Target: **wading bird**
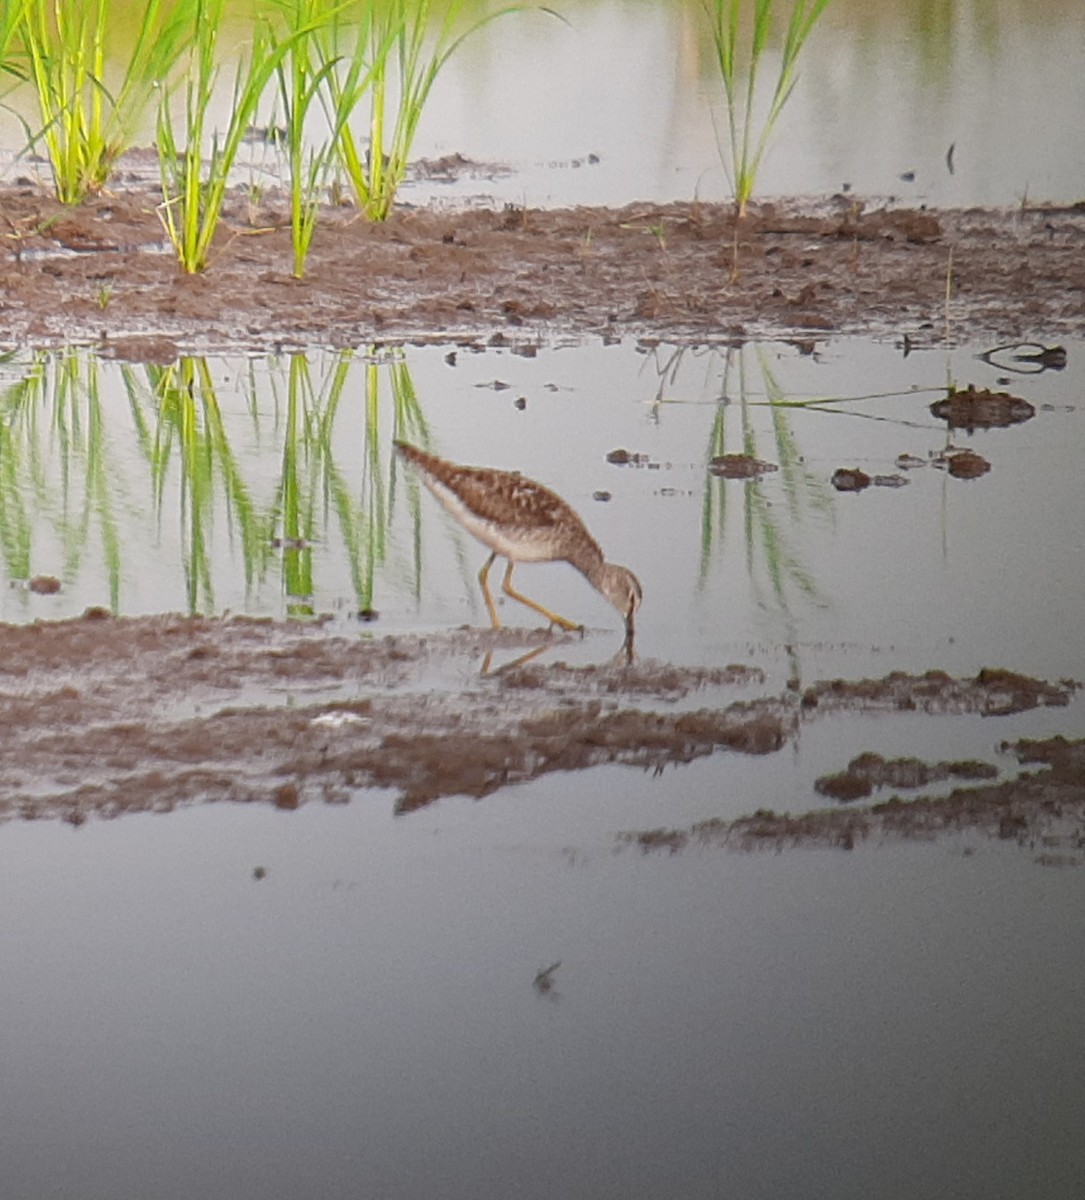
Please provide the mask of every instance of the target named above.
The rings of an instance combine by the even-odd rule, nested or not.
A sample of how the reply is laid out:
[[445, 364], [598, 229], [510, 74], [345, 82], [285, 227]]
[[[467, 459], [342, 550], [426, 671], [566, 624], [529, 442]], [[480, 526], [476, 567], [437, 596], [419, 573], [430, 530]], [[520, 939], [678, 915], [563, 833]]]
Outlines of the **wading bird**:
[[498, 555], [509, 561], [502, 585], [505, 594], [529, 607], [563, 629], [583, 631], [583, 626], [564, 618], [515, 590], [510, 582], [516, 563], [562, 561], [570, 563], [621, 613], [625, 623], [627, 649], [632, 647], [635, 614], [642, 597], [642, 587], [629, 569], [606, 562], [601, 549], [573, 509], [551, 490], [515, 472], [454, 464], [402, 441], [395, 441], [396, 450], [413, 467], [427, 487], [466, 530], [492, 550], [478, 577], [493, 628], [502, 627], [488, 584], [488, 572]]

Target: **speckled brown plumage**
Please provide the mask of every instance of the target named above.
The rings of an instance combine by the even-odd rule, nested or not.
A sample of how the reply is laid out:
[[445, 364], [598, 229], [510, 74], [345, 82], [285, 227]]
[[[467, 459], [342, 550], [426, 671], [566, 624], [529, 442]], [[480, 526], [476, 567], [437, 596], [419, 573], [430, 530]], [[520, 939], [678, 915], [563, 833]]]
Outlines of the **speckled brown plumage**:
[[565, 629], [582, 628], [516, 592], [510, 583], [515, 562], [567, 561], [574, 566], [622, 613], [630, 640], [632, 636], [633, 618], [642, 594], [639, 582], [626, 568], [606, 563], [601, 549], [575, 511], [550, 489], [515, 472], [455, 464], [399, 440], [395, 447], [442, 504], [466, 529], [493, 551], [478, 577], [494, 628], [501, 626], [487, 584], [488, 569], [499, 554], [509, 560], [502, 590]]

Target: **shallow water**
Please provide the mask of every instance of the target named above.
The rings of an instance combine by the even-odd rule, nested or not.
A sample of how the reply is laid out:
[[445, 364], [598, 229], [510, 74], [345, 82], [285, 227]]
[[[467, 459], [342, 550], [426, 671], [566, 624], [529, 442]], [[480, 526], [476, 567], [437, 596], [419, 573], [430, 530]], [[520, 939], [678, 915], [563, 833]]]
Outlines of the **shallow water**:
[[[956, 3], [908, 5], [833, 0], [800, 58], [800, 80], [776, 128], [757, 181], [759, 197], [823, 196], [848, 187], [859, 195], [938, 205], [1015, 205], [1024, 200], [1070, 202], [1085, 195], [1085, 86], [1079, 66], [1085, 51], [1085, 16], [1078, 0], [960, 0]], [[413, 157], [431, 159], [460, 153], [479, 165], [448, 180], [418, 180], [405, 186], [402, 199], [411, 203], [472, 202], [553, 206], [728, 198], [731, 192], [718, 153], [716, 128], [725, 124], [711, 42], [700, 4], [608, 0], [554, 5], [563, 20], [530, 9], [492, 23], [466, 42], [439, 78], [419, 128]], [[0, 162], [19, 152], [27, 140], [20, 118], [35, 128], [33, 99], [24, 88], [5, 97], [11, 110], [0, 110]], [[238, 179], [263, 187], [285, 180], [285, 163], [266, 146], [250, 147]], [[222, 70], [217, 121], [224, 129], [232, 98], [232, 64]], [[134, 25], [122, 0], [113, 0], [115, 38]], [[245, 44], [247, 28], [228, 23], [222, 46]], [[771, 89], [775, 63], [771, 50], [763, 67], [762, 82]], [[15, 172], [47, 175], [43, 165], [22, 161]], [[136, 142], [154, 141], [153, 113]], [[260, 123], [282, 121], [271, 106]]]
[[[1085, 678], [1085, 654], [1075, 632], [1085, 565], [1079, 518], [1085, 496], [1076, 460], [1083, 437], [1078, 375], [1083, 346], [1071, 343], [1067, 370], [1029, 373], [1007, 353], [986, 364], [978, 346], [905, 355], [891, 343], [851, 337], [802, 348], [780, 342], [694, 349], [596, 342], [546, 347], [412, 346], [393, 352], [183, 360], [173, 372], [100, 360], [86, 350], [26, 356], [6, 366], [0, 529], [4, 551], [0, 620], [68, 618], [98, 604], [124, 615], [186, 611], [331, 618], [331, 631], [359, 637], [488, 625], [476, 576], [486, 554], [394, 460], [392, 430], [455, 460], [515, 468], [552, 486], [579, 511], [611, 559], [631, 566], [645, 587], [636, 643], [641, 658], [691, 666], [741, 662], [764, 670], [764, 685], [687, 698], [688, 706], [747, 698], [838, 676], [850, 679], [938, 669], [966, 677], [995, 666], [1048, 679]], [[978, 717], [834, 718], [805, 729], [790, 753], [754, 763], [716, 759], [686, 769], [681, 781], [694, 806], [664, 818], [671, 825], [771, 808], [806, 809], [822, 804], [810, 784], [864, 751], [937, 760], [977, 758], [1014, 770], [999, 744], [1012, 737], [1074, 734], [1082, 724], [1080, 699], [1068, 710], [1036, 709], [1005, 724]], [[524, 592], [588, 626], [588, 636], [559, 638], [538, 662], [603, 663], [621, 647], [620, 619], [573, 569], [556, 564], [521, 566], [515, 579]], [[1010, 428], [949, 432], [929, 411], [948, 384], [1010, 389], [1036, 409], [1033, 419]], [[779, 466], [756, 483], [715, 478], [704, 465], [713, 456], [740, 450]], [[950, 443], [982, 452], [992, 469], [978, 479], [953, 478], [932, 459]], [[904, 486], [840, 494], [829, 481], [840, 466], [906, 479]], [[501, 598], [506, 623], [537, 628], [533, 613]], [[433, 666], [430, 685], [458, 690], [461, 668]], [[275, 696], [260, 687], [251, 703], [315, 702], [317, 694]], [[649, 809], [631, 824], [650, 829], [659, 789], [651, 788]], [[616, 448], [640, 459], [621, 467], [606, 460]], [[54, 595], [31, 590], [43, 577], [61, 585]], [[721, 776], [738, 785], [720, 807]], [[493, 659], [500, 668], [520, 653], [511, 649]], [[902, 453], [921, 465], [899, 468]]]
[[[861, 0], [833, 0], [799, 60], [799, 81], [776, 128], [757, 183], [760, 196], [826, 195], [841, 189], [937, 206], [1017, 204], [1024, 198], [1072, 200], [1085, 193], [1085, 132], [1076, 116], [1085, 112], [1085, 93], [1078, 65], [1085, 50], [1085, 17], [1073, 0], [1032, 4], [979, 0], [933, 5], [868, 4]], [[458, 151], [471, 158], [514, 165], [512, 177], [457, 187], [459, 195], [493, 192], [510, 203], [623, 205], [631, 200], [724, 199], [731, 194], [717, 151], [717, 131], [726, 125], [711, 48], [699, 5], [616, 2], [562, 7], [568, 26], [538, 14], [495, 23], [440, 80], [421, 132], [420, 153], [432, 156]], [[771, 56], [763, 69], [762, 113], [775, 75]]]
[[[0, 614], [5, 621], [76, 615], [92, 604], [127, 614], [172, 611], [330, 614], [354, 630], [359, 610], [376, 609], [373, 633], [487, 623], [475, 576], [486, 555], [392, 459], [392, 431], [454, 460], [516, 469], [551, 486], [579, 511], [612, 560], [631, 566], [645, 587], [638, 637], [641, 655], [686, 664], [752, 661], [785, 678], [942, 668], [959, 674], [998, 664], [1049, 678], [1085, 673], [1081, 647], [1069, 638], [1085, 568], [1078, 518], [1085, 495], [1077, 462], [1082, 441], [1079, 366], [1085, 346], [1070, 343], [1067, 369], [1028, 373], [1006, 353], [993, 365], [977, 357], [988, 347], [903, 353], [890, 342], [837, 337], [810, 348], [781, 343], [686, 349], [631, 342], [535, 346], [409, 346], [394, 352], [184, 360], [174, 373], [98, 360], [88, 351], [23, 356], [4, 365], [3, 587]], [[562, 645], [561, 654], [598, 659], [618, 637], [618, 616], [567, 566], [520, 567], [520, 588], [590, 626], [591, 638]], [[949, 431], [929, 410], [948, 385], [1010, 391], [1035, 407], [1032, 419], [1009, 428]], [[713, 455], [746, 452], [780, 467], [755, 483], [714, 478], [704, 466]], [[936, 457], [950, 445], [975, 449], [992, 465], [979, 479], [953, 478]], [[906, 480], [905, 485], [840, 494], [830, 482], [837, 467]], [[53, 595], [37, 595], [24, 585], [36, 576], [55, 576], [63, 586]], [[507, 621], [532, 626], [535, 618], [504, 603]], [[624, 467], [606, 461], [619, 448], [636, 458]]]
[[[106, 1197], [361, 1196], [780, 1197], [1040, 1196], [1063, 1200], [1079, 1195], [1085, 1167], [1079, 1134], [1085, 1096], [1076, 1066], [1085, 971], [1079, 950], [1081, 872], [1042, 870], [1011, 848], [991, 846], [967, 858], [950, 844], [777, 855], [686, 854], [675, 858], [619, 853], [592, 814], [607, 780], [548, 781], [477, 804], [453, 800], [396, 821], [385, 796], [293, 813], [217, 807], [68, 828], [9, 824], [0, 835], [2, 998], [8, 1026], [0, 1054], [5, 1080], [0, 1142], [12, 1195]], [[557, 963], [548, 993], [535, 985], [537, 974]]]

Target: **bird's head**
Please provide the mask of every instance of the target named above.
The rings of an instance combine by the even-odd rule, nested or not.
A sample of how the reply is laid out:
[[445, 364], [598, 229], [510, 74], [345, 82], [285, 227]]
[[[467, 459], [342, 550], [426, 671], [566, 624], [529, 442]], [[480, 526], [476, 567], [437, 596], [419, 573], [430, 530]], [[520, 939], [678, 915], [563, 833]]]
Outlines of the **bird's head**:
[[627, 641], [632, 642], [634, 626], [634, 618], [643, 596], [641, 584], [633, 573], [625, 567], [605, 562], [598, 585], [599, 591], [610, 601], [623, 617], [625, 622]]

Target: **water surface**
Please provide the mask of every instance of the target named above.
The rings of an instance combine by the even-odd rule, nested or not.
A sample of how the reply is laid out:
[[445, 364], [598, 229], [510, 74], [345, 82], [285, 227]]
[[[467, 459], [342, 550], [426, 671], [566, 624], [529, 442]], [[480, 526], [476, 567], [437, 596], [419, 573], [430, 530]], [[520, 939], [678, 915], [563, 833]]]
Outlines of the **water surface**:
[[[1081, 656], [1066, 636], [1082, 575], [1079, 386], [1080, 343], [1070, 343], [1066, 370], [1036, 371], [1004, 355], [989, 364], [980, 345], [904, 354], [898, 344], [837, 337], [809, 348], [780, 342], [684, 349], [631, 342], [493, 348], [474, 343], [260, 357], [187, 358], [171, 370], [101, 361], [85, 350], [22, 355], [4, 366], [4, 569], [11, 585], [0, 592], [0, 616], [8, 620], [76, 615], [94, 603], [128, 614], [168, 611], [334, 614], [348, 628], [363, 607], [379, 610], [378, 632], [486, 622], [475, 576], [484, 554], [393, 461], [393, 432], [457, 461], [518, 469], [554, 488], [579, 511], [611, 559], [634, 568], [646, 588], [639, 629], [642, 654], [684, 663], [723, 663], [750, 655], [805, 675], [936, 666], [969, 673], [992, 661], [1048, 677], [1082, 672]], [[948, 386], [1012, 391], [1035, 408], [1033, 419], [1010, 428], [951, 430], [930, 411]], [[567, 566], [521, 567], [520, 586], [599, 632], [620, 627], [608, 606]], [[742, 451], [780, 467], [754, 483], [716, 478], [705, 470], [710, 457]], [[974, 449], [992, 465], [979, 479], [952, 478], [938, 458], [949, 447]], [[842, 466], [905, 482], [842, 495], [830, 480]], [[56, 595], [36, 595], [19, 582], [52, 575], [64, 585]], [[506, 610], [509, 621], [532, 624], [532, 613]], [[607, 461], [616, 449], [633, 457], [627, 466]]]
[[[599, 792], [620, 795], [620, 779], [542, 783], [481, 805], [452, 801], [396, 822], [380, 795], [334, 810], [204, 809], [70, 829], [9, 825], [0, 836], [3, 974], [3, 1148], [7, 1186], [18, 1196], [288, 1197], [316, 1189], [325, 1197], [495, 1197], [807, 1196], [1076, 1197], [1085, 1171], [1079, 1133], [1085, 1097], [1076, 1063], [1084, 978], [1078, 943], [1081, 873], [1039, 869], [1014, 849], [993, 848], [966, 858], [945, 845], [774, 855], [617, 856], [590, 816]], [[559, 962], [547, 995], [533, 985], [538, 972]]]
[[[1085, 87], [1079, 67], [1085, 52], [1085, 13], [1075, 0], [976, 0], [916, 5], [833, 0], [800, 60], [800, 79], [777, 128], [757, 184], [760, 197], [825, 196], [846, 187], [865, 197], [938, 205], [1017, 205], [1024, 200], [1070, 202], [1085, 195]], [[729, 198], [730, 188], [719, 159], [717, 130], [726, 127], [708, 28], [699, 2], [577, 1], [554, 6], [563, 20], [529, 9], [493, 22], [463, 45], [437, 82], [420, 126], [413, 157], [431, 159], [458, 153], [481, 165], [454, 182], [415, 182], [404, 189], [403, 200], [416, 203], [509, 203], [547, 206]], [[12, 111], [0, 113], [0, 148], [17, 154], [27, 141], [19, 116], [33, 128], [37, 116], [27, 88], [7, 96]], [[266, 147], [255, 147], [237, 178], [263, 188], [285, 178], [285, 163]], [[219, 125], [224, 128], [231, 101], [233, 67], [226, 61], [220, 86]], [[249, 36], [243, 21], [234, 21], [223, 31], [225, 54]], [[119, 42], [135, 21], [118, 2], [110, 27]], [[767, 90], [774, 84], [775, 49], [770, 49], [761, 75]], [[154, 139], [153, 114], [136, 140], [146, 145]], [[22, 162], [16, 171], [45, 174], [40, 164]], [[263, 123], [282, 120], [269, 99]], [[364, 136], [365, 116], [358, 113], [358, 136]]]

